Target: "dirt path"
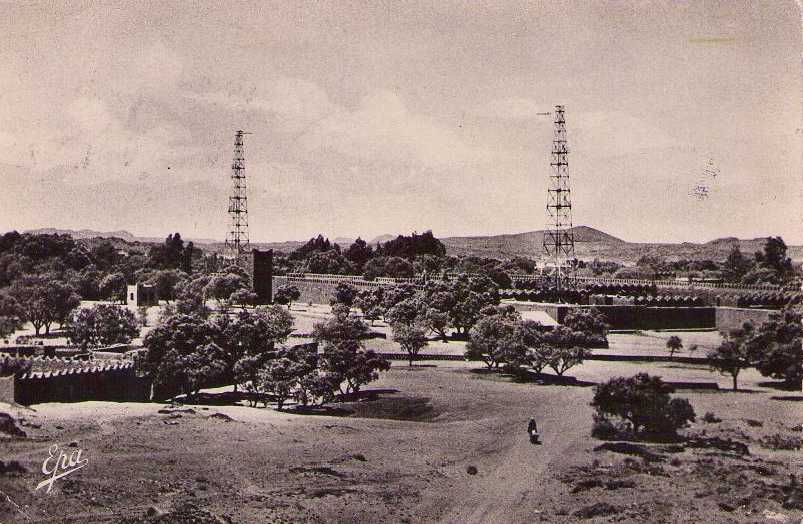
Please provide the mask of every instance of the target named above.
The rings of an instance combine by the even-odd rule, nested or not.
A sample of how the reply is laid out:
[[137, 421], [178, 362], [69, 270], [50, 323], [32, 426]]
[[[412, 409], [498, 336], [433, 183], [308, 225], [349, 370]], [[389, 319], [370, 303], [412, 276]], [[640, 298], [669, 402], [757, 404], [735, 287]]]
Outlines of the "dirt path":
[[[466, 484], [464, 493], [457, 495], [454, 500], [460, 501], [440, 521], [450, 523], [521, 522], [527, 520], [525, 513], [535, 512], [533, 501], [548, 492], [552, 484], [548, 474], [549, 465], [558, 463], [587, 434], [587, 422], [575, 416], [567, 416], [567, 411], [559, 408], [539, 413], [537, 418], [543, 445], [533, 445], [530, 441], [523, 421], [519, 432], [508, 432], [503, 442], [496, 441], [496, 447], [509, 450], [498, 455], [495, 468], [484, 476]], [[561, 403], [572, 404], [586, 402], [582, 390], [563, 388]]]

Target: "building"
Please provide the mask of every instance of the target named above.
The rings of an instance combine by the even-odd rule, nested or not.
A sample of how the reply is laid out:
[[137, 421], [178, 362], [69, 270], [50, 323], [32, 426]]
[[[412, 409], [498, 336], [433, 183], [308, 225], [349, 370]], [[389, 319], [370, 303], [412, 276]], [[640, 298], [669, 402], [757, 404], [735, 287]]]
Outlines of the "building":
[[272, 288], [273, 254], [273, 250], [261, 251], [253, 248], [246, 256], [246, 268], [251, 280], [251, 289], [257, 296], [257, 304], [267, 304], [272, 303]]
[[134, 308], [158, 305], [158, 295], [156, 286], [138, 283], [136, 284], [127, 286], [126, 297], [126, 302], [128, 306]]

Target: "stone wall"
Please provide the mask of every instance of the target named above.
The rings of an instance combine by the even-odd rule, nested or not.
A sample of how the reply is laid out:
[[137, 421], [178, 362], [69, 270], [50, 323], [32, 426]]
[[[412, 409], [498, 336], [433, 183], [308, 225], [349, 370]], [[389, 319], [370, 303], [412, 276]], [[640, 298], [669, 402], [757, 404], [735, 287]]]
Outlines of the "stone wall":
[[740, 327], [745, 322], [749, 320], [753, 322], [757, 327], [769, 319], [770, 314], [777, 311], [765, 309], [739, 308], [727, 307], [718, 307], [716, 310], [716, 328], [721, 332], [725, 332]]

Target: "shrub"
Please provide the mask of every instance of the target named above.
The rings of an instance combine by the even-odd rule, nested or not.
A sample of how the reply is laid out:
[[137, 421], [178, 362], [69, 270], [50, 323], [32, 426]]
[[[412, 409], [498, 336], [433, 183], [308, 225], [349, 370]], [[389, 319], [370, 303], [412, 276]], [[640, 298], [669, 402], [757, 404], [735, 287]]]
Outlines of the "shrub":
[[702, 418], [703, 421], [707, 423], [718, 423], [722, 421], [723, 420], [719, 418], [712, 412], [706, 412], [704, 416]]
[[801, 447], [801, 441], [800, 437], [788, 435], [776, 434], [764, 437], [761, 441], [761, 445], [766, 448], [774, 450], [799, 450]]
[[596, 386], [592, 406], [596, 408], [597, 416], [603, 418], [611, 416], [629, 423], [635, 435], [645, 434], [674, 435], [679, 429], [695, 419], [694, 411], [687, 399], [673, 399], [669, 396], [673, 389], [657, 377], [652, 377], [644, 372], [631, 377], [617, 377]]

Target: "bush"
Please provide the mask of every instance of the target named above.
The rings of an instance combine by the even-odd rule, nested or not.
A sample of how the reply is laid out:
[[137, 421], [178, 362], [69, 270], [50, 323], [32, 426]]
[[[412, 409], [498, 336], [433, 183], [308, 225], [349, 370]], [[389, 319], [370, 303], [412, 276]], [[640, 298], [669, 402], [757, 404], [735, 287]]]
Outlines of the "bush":
[[702, 418], [703, 421], [707, 423], [718, 423], [722, 421], [723, 420], [719, 418], [712, 412], [706, 412], [704, 416]]
[[800, 437], [788, 435], [776, 434], [762, 438], [761, 445], [766, 448], [774, 450], [800, 450], [801, 446], [801, 441]]
[[645, 373], [640, 373], [632, 377], [617, 377], [596, 386], [592, 406], [596, 408], [596, 415], [600, 418], [612, 417], [629, 423], [635, 435], [647, 434], [662, 435], [675, 435], [678, 429], [695, 420], [695, 413], [687, 399], [670, 398], [671, 388], [658, 377], [652, 377]]

